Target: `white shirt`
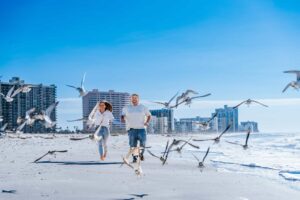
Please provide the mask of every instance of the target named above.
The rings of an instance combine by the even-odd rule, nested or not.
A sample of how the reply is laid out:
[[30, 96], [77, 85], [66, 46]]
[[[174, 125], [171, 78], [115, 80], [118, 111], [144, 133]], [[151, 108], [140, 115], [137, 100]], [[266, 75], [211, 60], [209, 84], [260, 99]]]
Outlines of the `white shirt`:
[[148, 109], [148, 108], [143, 105], [140, 104], [136, 106], [132, 105], [129, 105], [123, 108], [122, 112], [122, 116], [124, 116], [126, 121], [126, 129], [129, 130], [130, 128], [139, 129], [143, 129], [145, 128], [144, 124], [147, 116], [151, 116], [151, 114]]
[[110, 120], [112, 122], [114, 119], [114, 117], [110, 111], [106, 110], [106, 111], [102, 113], [98, 110], [97, 110], [94, 117], [95, 121], [96, 126], [97, 125], [104, 126], [109, 128], [110, 125], [109, 124]]

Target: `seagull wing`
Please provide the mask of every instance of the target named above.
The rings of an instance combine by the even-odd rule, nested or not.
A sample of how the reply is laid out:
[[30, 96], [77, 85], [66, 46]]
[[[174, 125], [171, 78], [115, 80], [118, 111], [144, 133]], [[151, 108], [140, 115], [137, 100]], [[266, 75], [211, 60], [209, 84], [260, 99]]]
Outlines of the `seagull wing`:
[[52, 112], [58, 104], [60, 102], [58, 101], [52, 104], [47, 108], [45, 112], [47, 116], [50, 116]]
[[19, 126], [17, 127], [17, 131], [22, 131], [22, 130], [26, 124], [26, 121], [24, 122]]
[[248, 130], [246, 138], [245, 145], [246, 147], [248, 145], [248, 141], [250, 136], [251, 130]]
[[80, 118], [82, 119], [69, 120], [66, 121], [68, 122], [72, 122], [81, 121], [85, 121], [87, 119], [83, 118]]
[[209, 146], [204, 157], [203, 158], [202, 162], [203, 164], [210, 150], [210, 148]]
[[224, 131], [220, 134], [218, 138], [220, 139], [230, 128], [231, 126], [231, 124], [229, 124]]
[[147, 149], [147, 151], [150, 155], [159, 159], [161, 158], [159, 157], [151, 152], [151, 151]]
[[251, 101], [261, 105], [265, 107], [269, 107], [268, 106], [255, 100], [253, 100]]
[[166, 154], [168, 149], [169, 143], [169, 139], [166, 144], [166, 146], [164, 152], [162, 156], [163, 158]]
[[190, 94], [195, 94], [195, 95], [199, 93], [193, 90], [189, 89], [187, 91], [186, 89], [185, 96], [188, 96]]
[[206, 97], [211, 95], [211, 93], [209, 93], [204, 95], [198, 96], [196, 96], [189, 99], [194, 99]]
[[179, 92], [179, 91], [169, 100], [168, 104], [170, 104], [178, 94]]
[[237, 108], [246, 102], [246, 101], [247, 100], [243, 101], [237, 105], [232, 108], [235, 109]]
[[78, 89], [79, 88], [71, 85], [65, 85], [72, 88]]
[[283, 90], [282, 93], [284, 93], [291, 85], [291, 83], [290, 83], [288, 84], [287, 85]]
[[3, 130], [4, 132], [6, 128], [8, 124], [9, 123], [5, 123], [1, 128], [0, 130], [3, 132]]
[[289, 71], [284, 71], [284, 73], [295, 73], [297, 77], [297, 81], [300, 81], [300, 71], [298, 70], [287, 70]]
[[81, 88], [83, 88], [84, 80], [85, 82], [86, 73], [84, 73], [81, 83]]
[[90, 114], [89, 113], [88, 120], [93, 120], [95, 116], [96, 112], [98, 109], [99, 102], [97, 102]]
[[162, 105], [165, 105], [165, 103], [161, 102], [155, 102], [157, 101], [153, 102], [154, 103]]
[[15, 87], [14, 85], [8, 92], [6, 96], [11, 97], [12, 94]]
[[208, 123], [212, 121], [218, 114], [217, 112], [206, 122]]
[[31, 108], [30, 110], [26, 111], [26, 118], [30, 118], [30, 114], [34, 112], [35, 110], [35, 108]]
[[16, 89], [11, 96], [12, 98], [21, 92], [23, 89], [21, 86], [20, 88]]

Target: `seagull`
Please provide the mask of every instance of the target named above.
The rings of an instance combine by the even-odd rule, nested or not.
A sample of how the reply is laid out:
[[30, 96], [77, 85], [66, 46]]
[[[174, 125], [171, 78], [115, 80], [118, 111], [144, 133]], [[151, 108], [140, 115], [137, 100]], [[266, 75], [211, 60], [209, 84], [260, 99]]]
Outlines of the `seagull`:
[[215, 143], [219, 143], [222, 136], [230, 129], [231, 125], [230, 123], [223, 132], [218, 136], [214, 138], [210, 139], [193, 139], [193, 141], [210, 141], [211, 140], [215, 142]]
[[295, 73], [297, 77], [296, 80], [297, 81], [293, 81], [288, 84], [283, 90], [282, 93], [283, 93], [290, 87], [295, 88], [293, 89], [299, 90], [300, 86], [300, 71], [298, 70], [290, 70], [288, 71], [284, 71], [284, 73]]
[[[191, 94], [197, 95], [199, 93], [190, 89], [187, 89], [186, 91], [176, 98], [176, 105], [179, 105], [179, 101], [182, 100], [184, 101], [187, 97]], [[176, 107], [177, 109], [177, 106]]]
[[3, 116], [0, 116], [0, 122], [4, 121], [3, 120]]
[[58, 101], [54, 103], [49, 106], [46, 110], [47, 111], [42, 111], [41, 114], [35, 115], [34, 118], [39, 120], [43, 121], [43, 125], [47, 128], [53, 128], [56, 124], [56, 122], [53, 122], [50, 117], [52, 112], [56, 107], [58, 105], [59, 101]]
[[243, 104], [247, 104], [245, 105], [250, 106], [250, 104], [255, 103], [261, 105], [265, 107], [269, 107], [268, 106], [262, 103], [255, 100], [249, 99], [246, 100], [233, 107], [233, 109], [235, 109], [242, 105]]
[[7, 102], [11, 102], [15, 99], [12, 98], [17, 95], [20, 91], [19, 89], [18, 91], [18, 89], [14, 91], [15, 86], [13, 86], [8, 92], [6, 96], [2, 93], [0, 91], [0, 96], [4, 96], [3, 97]]
[[246, 144], [242, 144], [244, 145], [238, 143], [227, 141], [226, 142], [231, 144], [238, 145], [242, 146], [245, 150], [248, 148], [248, 142], [250, 135], [251, 131], [250, 127], [247, 132], [245, 143]]
[[210, 128], [210, 124], [209, 123], [218, 115], [217, 111], [208, 121], [202, 122], [193, 122], [200, 125], [202, 130], [208, 130]]
[[183, 145], [180, 145], [182, 146], [175, 148], [177, 149], [171, 150], [170, 151], [170, 152], [174, 151], [178, 151], [176, 152], [181, 153], [182, 150], [185, 145], [188, 144], [192, 145], [193, 147], [199, 149], [199, 147], [191, 144], [191, 143], [188, 142], [193, 138], [191, 137], [188, 141], [184, 141]]
[[160, 156], [156, 156], [155, 154], [153, 154], [148, 148], [147, 151], [151, 156], [158, 158], [160, 161], [164, 162], [165, 158], [164, 158], [167, 152], [169, 144], [169, 140], [168, 140], [164, 151], [162, 155], [163, 156], [158, 157]]
[[96, 103], [96, 104], [90, 113], [88, 117], [85, 117], [80, 119], [70, 120], [66, 120], [69, 122], [83, 121], [86, 122], [87, 128], [89, 129], [94, 127], [96, 126], [95, 122], [96, 123], [95, 117], [96, 111], [97, 113], [99, 103]]
[[177, 146], [178, 145], [182, 142], [186, 143], [195, 148], [199, 149], [201, 147], [192, 144], [185, 140], [179, 140], [173, 139], [173, 141], [170, 146], [169, 146], [164, 158], [163, 165], [166, 163], [168, 156], [171, 151], [173, 146]]
[[201, 162], [198, 158], [199, 157], [197, 157], [193, 154], [192, 154], [199, 163], [198, 166], [199, 168], [203, 168], [204, 166], [204, 162], [210, 150], [210, 147], [208, 147], [208, 148], [205, 155], [202, 160]]
[[24, 125], [28, 125], [32, 126], [37, 118], [36, 117], [36, 116], [31, 117], [31, 115], [35, 110], [35, 108], [33, 108], [31, 109], [27, 111], [26, 110], [26, 114], [25, 119], [24, 119], [20, 117], [17, 118], [17, 124], [19, 125], [16, 130], [16, 133], [22, 133], [22, 129], [26, 126]]
[[180, 92], [178, 92], [167, 102], [152, 102], [154, 103], [163, 105], [165, 108], [170, 108], [170, 105], [171, 103], [178, 94]]
[[142, 198], [146, 196], [149, 196], [149, 194], [131, 194], [129, 195], [137, 197]]
[[22, 85], [19, 89], [20, 89], [22, 93], [26, 93], [30, 92], [33, 86], [28, 84], [26, 84]]
[[80, 93], [79, 97], [82, 97], [86, 95], [87, 93], [85, 89], [83, 84], [84, 84], [86, 74], [86, 72], [83, 76], [81, 83], [81, 86], [80, 87], [76, 87], [71, 85], [65, 85], [67, 86], [75, 89]]
[[202, 96], [188, 97], [188, 96], [182, 100], [182, 101], [171, 107], [172, 108], [176, 107], [176, 108], [183, 103], [186, 103], [184, 104], [190, 106], [192, 104], [192, 100], [199, 98], [201, 98], [206, 97], [211, 95], [211, 93], [207, 93], [209, 94], [201, 95]]

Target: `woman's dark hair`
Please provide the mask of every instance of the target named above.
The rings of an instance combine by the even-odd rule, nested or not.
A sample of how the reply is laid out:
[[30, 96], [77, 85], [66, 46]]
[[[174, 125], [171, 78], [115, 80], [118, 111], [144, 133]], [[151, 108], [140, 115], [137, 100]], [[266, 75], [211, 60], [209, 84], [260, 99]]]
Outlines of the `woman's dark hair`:
[[106, 107], [105, 110], [110, 110], [108, 111], [112, 112], [112, 105], [108, 102], [104, 100], [100, 101], [99, 104], [100, 106], [100, 103], [104, 103]]

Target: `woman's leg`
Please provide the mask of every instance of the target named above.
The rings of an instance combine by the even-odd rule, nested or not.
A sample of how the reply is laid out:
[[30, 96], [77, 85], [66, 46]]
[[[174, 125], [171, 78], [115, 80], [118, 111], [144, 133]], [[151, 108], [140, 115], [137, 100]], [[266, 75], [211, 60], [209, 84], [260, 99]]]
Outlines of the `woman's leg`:
[[103, 138], [102, 139], [102, 143], [104, 150], [104, 154], [103, 154], [105, 158], [107, 154], [107, 142], [109, 135], [109, 129], [106, 127], [104, 127]]
[[103, 156], [104, 152], [103, 148], [103, 144], [102, 139], [103, 141], [104, 130], [102, 126], [101, 128], [97, 135], [100, 137], [102, 137], [101, 140], [97, 142], [98, 144], [98, 148], [99, 154], [101, 158], [101, 160], [103, 160]]

